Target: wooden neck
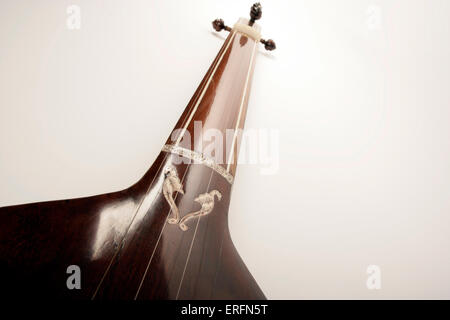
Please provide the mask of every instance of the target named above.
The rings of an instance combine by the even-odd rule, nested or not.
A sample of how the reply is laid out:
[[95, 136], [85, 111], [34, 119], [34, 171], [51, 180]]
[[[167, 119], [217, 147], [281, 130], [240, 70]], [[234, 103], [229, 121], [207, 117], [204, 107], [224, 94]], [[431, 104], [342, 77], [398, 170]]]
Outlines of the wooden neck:
[[[242, 31], [233, 29], [229, 35], [176, 125], [172, 135], [168, 139], [166, 145], [167, 150], [175, 148], [194, 151], [198, 154], [208, 157], [212, 155], [215, 163], [223, 167], [229, 175], [234, 176], [236, 167], [241, 135], [245, 120], [251, 83], [258, 46], [258, 41]], [[256, 24], [250, 27], [255, 33], [259, 33], [259, 28]], [[211, 151], [212, 143], [218, 148], [213, 152], [205, 152], [206, 150]], [[245, 19], [240, 19], [237, 25], [249, 22]], [[223, 139], [218, 143], [217, 139]]]

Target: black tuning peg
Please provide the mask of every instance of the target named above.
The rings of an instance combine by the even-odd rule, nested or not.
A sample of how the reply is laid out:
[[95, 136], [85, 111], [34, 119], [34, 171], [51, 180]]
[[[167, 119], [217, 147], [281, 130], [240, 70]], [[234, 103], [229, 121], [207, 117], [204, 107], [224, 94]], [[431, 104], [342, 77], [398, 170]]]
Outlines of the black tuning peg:
[[[250, 10], [250, 19], [248, 25], [252, 27], [256, 20], [259, 20], [262, 16], [262, 7], [260, 3], [259, 2], [254, 4], [253, 4]], [[213, 28], [218, 32], [219, 32], [223, 30], [229, 31], [228, 32], [232, 30], [230, 27], [226, 26], [223, 20], [221, 19], [215, 19], [212, 23]], [[274, 41], [271, 39], [265, 40], [260, 38], [260, 42], [265, 45], [264, 46], [266, 50], [271, 51], [276, 49], [276, 45]]]

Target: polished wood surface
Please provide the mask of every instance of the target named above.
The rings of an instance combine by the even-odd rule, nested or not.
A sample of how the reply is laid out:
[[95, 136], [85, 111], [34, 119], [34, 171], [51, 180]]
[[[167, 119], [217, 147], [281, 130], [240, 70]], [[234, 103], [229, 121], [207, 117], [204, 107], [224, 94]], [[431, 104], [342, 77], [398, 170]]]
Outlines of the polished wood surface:
[[[83, 198], [21, 205], [0, 208], [0, 272], [2, 279], [2, 289], [8, 291], [11, 297], [47, 297], [80, 299], [265, 299], [264, 295], [237, 252], [231, 240], [228, 225], [228, 213], [232, 184], [215, 170], [205, 164], [177, 163], [173, 153], [162, 151], [148, 171], [137, 183], [123, 191]], [[243, 128], [247, 108], [249, 91], [257, 48], [257, 42], [241, 33], [232, 30], [175, 127], [180, 134], [169, 137], [166, 145], [174, 145], [195, 151], [200, 141], [185, 132], [194, 132], [194, 121], [201, 121], [203, 130], [216, 129], [225, 135], [227, 129]], [[220, 191], [221, 198], [216, 197], [211, 213], [188, 220], [186, 231], [181, 230], [179, 225], [167, 223], [173, 211], [163, 192], [168, 166], [173, 166], [183, 187], [183, 193], [175, 192], [173, 199], [182, 216], [189, 212], [197, 212], [200, 208], [197, 196], [214, 190]], [[69, 265], [78, 265], [81, 270], [81, 290], [69, 290], [66, 285], [67, 276], [66, 270]], [[221, 166], [234, 176], [239, 145], [238, 133], [231, 154]], [[228, 154], [224, 145], [224, 155]]]

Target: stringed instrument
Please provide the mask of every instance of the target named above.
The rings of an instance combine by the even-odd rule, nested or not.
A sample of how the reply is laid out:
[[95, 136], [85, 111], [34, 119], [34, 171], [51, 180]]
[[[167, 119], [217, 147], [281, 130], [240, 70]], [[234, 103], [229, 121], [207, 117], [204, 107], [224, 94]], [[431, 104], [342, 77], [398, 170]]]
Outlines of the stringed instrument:
[[[2, 277], [1, 288], [10, 297], [84, 299], [265, 299], [264, 295], [237, 252], [231, 240], [228, 225], [228, 210], [237, 161], [241, 131], [244, 125], [252, 76], [259, 41], [269, 50], [275, 49], [274, 41], [261, 39], [260, 27], [254, 23], [262, 14], [260, 3], [252, 5], [249, 19], [241, 19], [230, 29], [220, 18], [212, 22], [216, 31], [226, 30], [230, 33], [177, 123], [174, 130], [151, 167], [137, 183], [122, 191], [82, 198], [19, 205], [0, 208], [0, 273]], [[202, 133], [217, 129], [225, 136], [226, 130], [232, 130], [231, 145], [223, 146], [226, 159], [220, 164], [200, 148], [202, 136], [192, 134], [200, 122]], [[80, 285], [73, 287], [69, 286], [73, 272], [79, 271]]]

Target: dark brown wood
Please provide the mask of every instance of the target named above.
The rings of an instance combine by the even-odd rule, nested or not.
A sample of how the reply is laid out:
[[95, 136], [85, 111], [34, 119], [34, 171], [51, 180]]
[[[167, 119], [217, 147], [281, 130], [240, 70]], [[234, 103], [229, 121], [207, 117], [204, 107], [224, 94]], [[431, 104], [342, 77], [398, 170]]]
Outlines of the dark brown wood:
[[259, 20], [262, 16], [262, 7], [260, 3], [254, 3], [251, 8], [250, 13], [250, 18], [249, 25], [252, 26], [255, 22], [255, 20]]
[[[2, 277], [2, 289], [17, 297], [53, 297], [74, 299], [265, 299], [264, 295], [242, 261], [231, 240], [228, 227], [228, 211], [232, 185], [217, 171], [204, 164], [176, 164], [176, 154], [162, 151], [148, 171], [137, 183], [123, 191], [84, 198], [37, 203], [0, 208], [0, 273]], [[209, 129], [217, 129], [225, 135], [227, 129], [243, 128], [257, 43], [241, 33], [232, 30], [176, 125], [176, 129], [185, 128], [184, 134], [175, 137], [179, 140], [178, 146], [191, 149], [199, 142], [193, 134], [189, 138], [186, 133], [194, 131], [194, 121], [201, 121], [204, 133]], [[200, 206], [195, 200], [200, 194], [216, 190], [220, 191], [222, 197], [220, 201], [216, 198], [213, 211], [205, 216], [194, 218], [187, 223], [189, 229], [183, 232], [177, 224], [169, 224], [167, 219], [171, 212], [171, 208], [163, 193], [163, 185], [167, 176], [164, 169], [172, 165], [178, 174], [184, 193], [174, 193], [174, 199], [181, 215], [199, 210]], [[81, 268], [82, 290], [68, 290], [66, 286], [68, 265], [77, 265]], [[237, 139], [228, 172], [234, 176], [239, 145]], [[167, 145], [176, 145], [178, 141], [168, 137]], [[226, 161], [221, 167], [229, 168]]]
[[264, 46], [266, 50], [271, 51], [276, 49], [276, 45], [274, 41], [271, 39], [266, 40], [262, 39], [261, 38], [260, 42], [265, 45]]

